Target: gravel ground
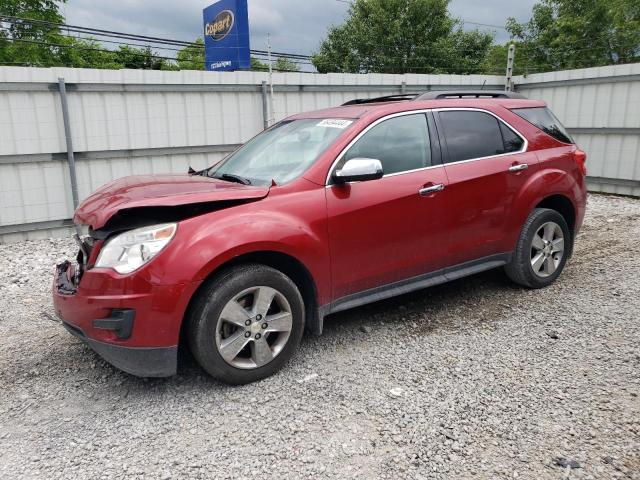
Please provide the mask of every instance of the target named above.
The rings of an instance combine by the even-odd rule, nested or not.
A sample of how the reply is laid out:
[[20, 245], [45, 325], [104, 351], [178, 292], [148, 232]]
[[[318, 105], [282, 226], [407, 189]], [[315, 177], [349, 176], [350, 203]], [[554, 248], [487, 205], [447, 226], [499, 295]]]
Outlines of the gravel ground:
[[47, 240], [0, 246], [0, 478], [245, 478], [524, 479], [640, 479], [640, 200], [591, 195], [587, 218], [573, 258], [558, 283], [542, 291], [528, 291], [512, 286], [498, 270], [329, 317], [323, 337], [306, 337], [295, 359], [278, 375], [248, 386], [229, 387], [211, 380], [186, 356], [177, 376], [167, 379], [139, 379], [117, 371], [68, 334], [52, 316], [49, 289], [53, 264], [75, 250], [70, 240]]

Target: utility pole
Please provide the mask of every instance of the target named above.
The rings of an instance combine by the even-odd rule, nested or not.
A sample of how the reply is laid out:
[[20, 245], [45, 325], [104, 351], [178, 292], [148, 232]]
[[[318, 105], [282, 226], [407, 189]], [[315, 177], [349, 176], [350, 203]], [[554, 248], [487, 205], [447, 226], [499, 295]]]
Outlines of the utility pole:
[[513, 87], [512, 76], [513, 78], [513, 71], [515, 52], [515, 44], [509, 45], [507, 63], [506, 72], [505, 87], [505, 91], [512, 91]]
[[273, 76], [272, 58], [271, 51], [270, 32], [268, 35], [268, 51], [269, 73], [270, 97], [270, 106], [269, 127], [275, 123], [274, 102]]

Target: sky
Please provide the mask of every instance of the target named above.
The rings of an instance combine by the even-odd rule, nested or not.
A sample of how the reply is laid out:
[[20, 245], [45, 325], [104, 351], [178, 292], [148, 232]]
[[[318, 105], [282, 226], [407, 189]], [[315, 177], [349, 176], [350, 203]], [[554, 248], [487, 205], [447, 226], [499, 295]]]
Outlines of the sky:
[[[203, 0], [69, 0], [63, 8], [68, 24], [190, 41], [202, 34], [202, 9], [214, 1]], [[274, 51], [304, 54], [312, 54], [325, 36], [329, 26], [342, 23], [349, 8], [347, 0], [249, 0], [251, 49], [267, 50], [267, 34], [271, 34], [272, 47]], [[512, 16], [521, 21], [528, 20], [535, 0], [452, 0], [449, 9], [454, 16], [466, 21], [498, 25], [503, 25], [508, 17]], [[509, 39], [505, 30], [488, 28], [496, 33], [496, 42], [503, 43]], [[465, 25], [465, 28], [477, 28], [472, 25]]]

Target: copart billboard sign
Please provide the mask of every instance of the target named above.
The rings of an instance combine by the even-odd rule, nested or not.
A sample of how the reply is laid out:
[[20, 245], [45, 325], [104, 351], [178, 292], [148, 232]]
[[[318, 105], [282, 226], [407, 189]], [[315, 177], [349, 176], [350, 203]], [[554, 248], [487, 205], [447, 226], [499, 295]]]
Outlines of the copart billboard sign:
[[230, 71], [250, 68], [250, 55], [248, 9], [247, 0], [221, 0], [203, 9], [206, 70], [215, 71]]

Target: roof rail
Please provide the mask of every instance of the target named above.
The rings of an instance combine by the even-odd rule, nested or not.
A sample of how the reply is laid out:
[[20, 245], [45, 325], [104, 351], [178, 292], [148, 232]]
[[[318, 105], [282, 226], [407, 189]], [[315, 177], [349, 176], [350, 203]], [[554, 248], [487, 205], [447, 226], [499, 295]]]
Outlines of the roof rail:
[[439, 99], [472, 98], [480, 99], [485, 98], [495, 98], [526, 99], [526, 97], [518, 93], [510, 91], [488, 90], [464, 90], [440, 91], [436, 90], [422, 93], [397, 94], [378, 97], [365, 99], [353, 99], [341, 105], [343, 106], [358, 105], [376, 103], [400, 101], [435, 100]]
[[375, 103], [398, 101], [407, 101], [415, 99], [420, 94], [414, 93], [409, 94], [397, 94], [378, 97], [366, 99], [357, 99], [351, 100], [341, 105], [343, 106], [356, 105], [362, 104]]
[[431, 91], [418, 95], [414, 100], [425, 100], [465, 98], [498, 98], [521, 99], [526, 99], [526, 97], [520, 94], [511, 91], [489, 90], [455, 90], [453, 91]]

